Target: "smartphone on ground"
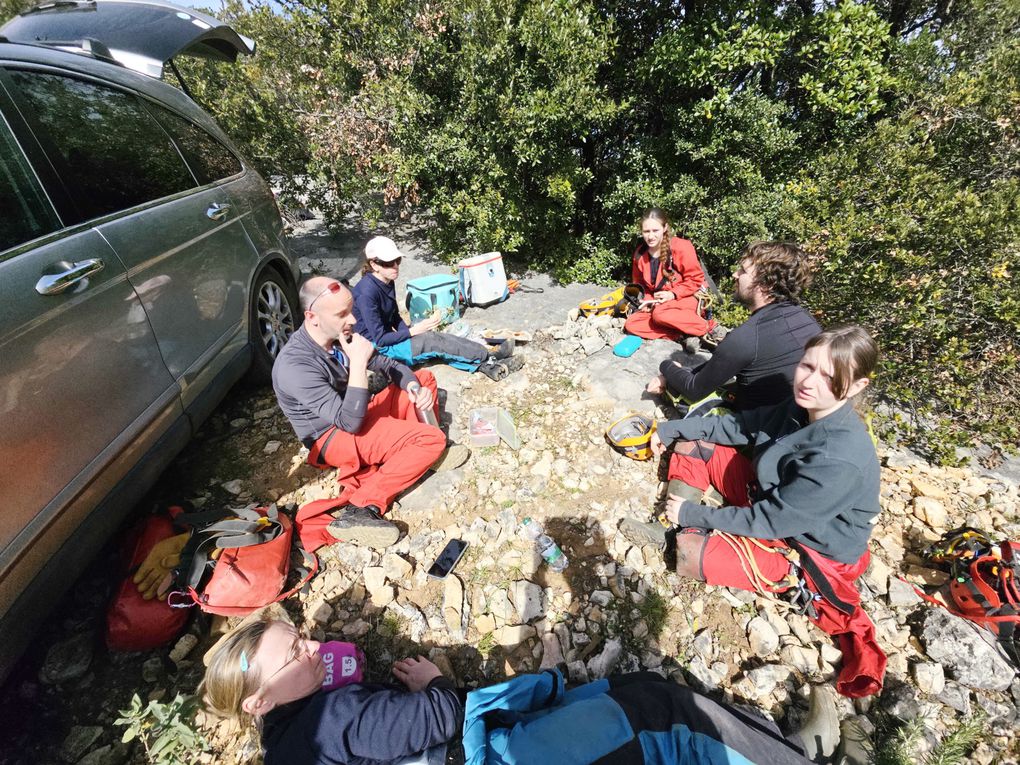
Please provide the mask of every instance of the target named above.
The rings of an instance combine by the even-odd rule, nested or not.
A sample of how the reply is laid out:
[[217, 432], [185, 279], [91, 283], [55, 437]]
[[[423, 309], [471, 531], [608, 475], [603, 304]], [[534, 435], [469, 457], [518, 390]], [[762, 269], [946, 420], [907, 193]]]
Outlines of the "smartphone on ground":
[[427, 571], [427, 576], [438, 579], [443, 579], [449, 575], [464, 553], [469, 543], [459, 539], [450, 539], [436, 560]]

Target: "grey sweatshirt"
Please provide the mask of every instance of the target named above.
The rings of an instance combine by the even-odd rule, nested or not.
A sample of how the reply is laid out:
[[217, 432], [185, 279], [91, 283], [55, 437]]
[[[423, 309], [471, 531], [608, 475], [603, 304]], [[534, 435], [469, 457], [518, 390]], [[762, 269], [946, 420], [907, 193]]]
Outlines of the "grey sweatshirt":
[[[290, 338], [277, 358], [273, 368], [273, 385], [279, 405], [291, 424], [298, 438], [307, 446], [332, 427], [356, 434], [360, 431], [370, 398], [367, 388], [348, 388], [349, 373], [344, 355], [339, 359], [327, 352], [313, 340], [302, 325]], [[368, 369], [386, 374], [405, 391], [408, 384], [416, 380], [412, 370], [397, 361], [377, 353], [369, 360]]]
[[870, 534], [879, 512], [880, 468], [873, 443], [867, 429], [849, 402], [833, 413], [813, 423], [807, 423], [806, 412], [791, 399], [777, 406], [756, 408], [722, 415], [661, 422], [658, 426], [659, 437], [668, 445], [677, 439], [705, 441], [739, 447], [750, 447], [760, 490], [753, 494], [751, 507], [730, 506], [715, 508], [684, 501], [679, 512], [679, 525], [708, 528], [761, 539], [782, 539], [791, 537], [830, 558], [845, 563], [855, 563], [865, 551]]

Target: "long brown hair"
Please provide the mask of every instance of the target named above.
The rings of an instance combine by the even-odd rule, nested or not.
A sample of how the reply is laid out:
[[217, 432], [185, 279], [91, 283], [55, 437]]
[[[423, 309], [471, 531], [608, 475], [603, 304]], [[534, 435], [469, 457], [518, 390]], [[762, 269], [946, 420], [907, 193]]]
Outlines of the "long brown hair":
[[671, 246], [670, 245], [673, 235], [671, 224], [668, 215], [659, 208], [653, 207], [645, 210], [641, 216], [641, 224], [650, 219], [660, 222], [663, 227], [663, 235], [656, 254], [649, 251], [649, 255], [658, 258], [660, 268], [667, 281], [671, 281], [675, 275], [675, 271], [673, 263]]

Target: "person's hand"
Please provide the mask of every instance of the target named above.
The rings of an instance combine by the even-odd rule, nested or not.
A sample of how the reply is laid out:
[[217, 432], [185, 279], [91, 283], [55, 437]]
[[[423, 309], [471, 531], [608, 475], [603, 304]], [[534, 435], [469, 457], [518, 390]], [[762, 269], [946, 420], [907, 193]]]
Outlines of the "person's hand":
[[657, 303], [657, 301], [653, 299], [646, 299], [641, 301], [637, 310], [640, 312], [647, 312], [651, 310]]
[[410, 388], [415, 386], [410, 386], [406, 393], [411, 402], [419, 409], [430, 409], [434, 403], [434, 398], [430, 389], [419, 384], [413, 391]]
[[169, 586], [171, 572], [180, 562], [181, 553], [190, 535], [189, 531], [167, 538], [155, 544], [132, 578], [144, 600], [149, 600], [162, 595]]
[[393, 675], [413, 692], [424, 690], [435, 678], [443, 676], [437, 666], [420, 654], [417, 658], [408, 658], [395, 662], [392, 669]]
[[435, 330], [441, 323], [440, 317], [436, 316], [432, 316], [432, 317], [420, 320], [409, 327], [410, 336], [416, 336], [426, 332]]
[[653, 293], [653, 297], [654, 297], [657, 303], [661, 303], [673, 300], [675, 299], [675, 295], [669, 291], [658, 291]]
[[665, 391], [666, 385], [666, 381], [663, 375], [659, 374], [652, 378], [645, 387], [646, 392], [655, 395], [661, 394]]
[[649, 445], [652, 453], [655, 458], [661, 457], [666, 448], [657, 432], [653, 432], [651, 435]]
[[668, 497], [664, 507], [664, 513], [667, 519], [675, 526], [679, 526], [679, 513], [681, 505], [684, 499], [671, 493]]
[[348, 357], [352, 365], [357, 363], [361, 366], [366, 366], [368, 362], [375, 353], [375, 349], [372, 343], [368, 339], [357, 333], [353, 333], [349, 338], [340, 338], [341, 348]]

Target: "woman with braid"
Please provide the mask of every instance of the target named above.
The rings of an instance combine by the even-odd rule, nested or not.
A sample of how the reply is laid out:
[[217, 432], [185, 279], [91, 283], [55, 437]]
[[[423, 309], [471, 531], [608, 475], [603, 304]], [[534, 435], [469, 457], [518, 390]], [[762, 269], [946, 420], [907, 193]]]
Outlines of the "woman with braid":
[[713, 320], [707, 320], [699, 313], [696, 293], [704, 287], [705, 276], [692, 243], [688, 240], [673, 236], [669, 220], [665, 213], [657, 208], [650, 208], [643, 213], [641, 223], [642, 242], [634, 252], [631, 282], [641, 286], [646, 296], [641, 308], [628, 318], [624, 328], [626, 332], [643, 338], [680, 340], [686, 337], [704, 337], [713, 344], [718, 344], [725, 335], [725, 329]]

